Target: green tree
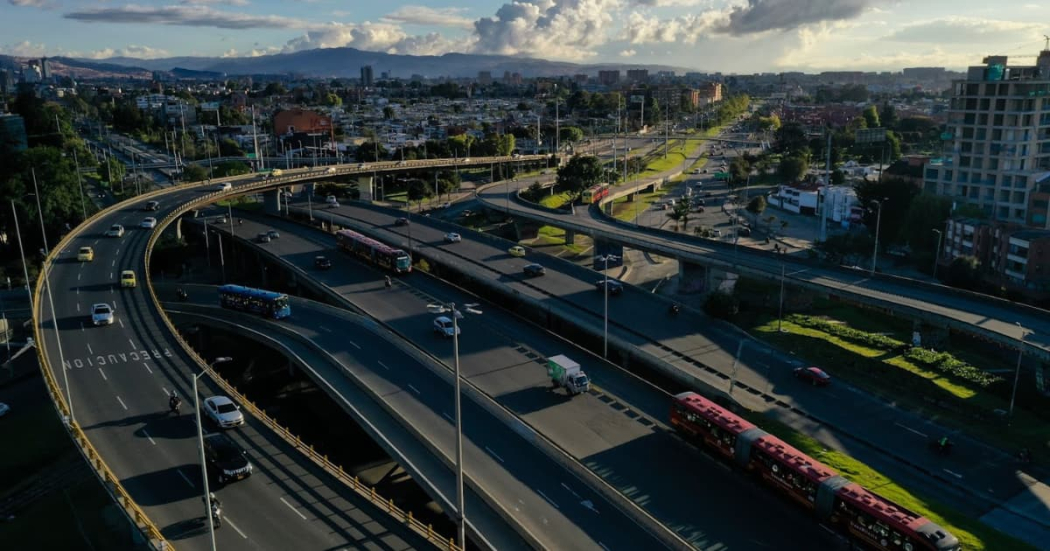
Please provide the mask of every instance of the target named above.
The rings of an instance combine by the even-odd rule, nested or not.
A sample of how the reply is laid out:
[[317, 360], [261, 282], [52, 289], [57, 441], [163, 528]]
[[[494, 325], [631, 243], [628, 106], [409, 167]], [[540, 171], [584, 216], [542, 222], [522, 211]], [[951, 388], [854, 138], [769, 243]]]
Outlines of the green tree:
[[101, 168], [101, 175], [104, 181], [108, 182], [111, 186], [123, 181], [126, 170], [125, 165], [113, 157], [108, 157], [106, 161]]
[[675, 230], [679, 231], [678, 223], [681, 222], [681, 230], [683, 231], [687, 230], [688, 220], [691, 213], [689, 204], [687, 199], [682, 199], [684, 200], [677, 201], [674, 206], [666, 215], [675, 222]]
[[604, 171], [601, 160], [596, 157], [592, 156], [573, 156], [565, 165], [558, 169], [556, 185], [569, 193], [572, 200], [577, 200], [585, 189], [603, 182]]
[[215, 178], [221, 178], [231, 176], [241, 175], [250, 173], [251, 169], [249, 165], [243, 162], [237, 161], [228, 161], [217, 164], [214, 168], [213, 174]]
[[878, 128], [881, 126], [878, 112], [875, 105], [870, 105], [862, 111], [862, 115], [868, 128]]
[[836, 186], [843, 185], [846, 179], [845, 173], [841, 169], [836, 169], [832, 172], [831, 179], [831, 184]]
[[287, 89], [280, 83], [276, 82], [268, 83], [262, 93], [263, 96], [268, 97], [283, 95], [287, 94]]
[[355, 153], [355, 157], [358, 162], [375, 162], [387, 158], [388, 153], [384, 147], [373, 140], [365, 142], [359, 145]]
[[423, 200], [433, 195], [433, 189], [422, 180], [418, 179], [414, 179], [409, 182], [406, 192], [408, 200], [417, 202], [417, 207], [421, 209], [421, 205]]
[[187, 164], [183, 170], [181, 177], [182, 182], [196, 182], [208, 179], [209, 172], [207, 168], [196, 164]]
[[224, 138], [219, 143], [219, 156], [224, 157], [230, 156], [231, 157], [241, 157], [245, 155], [244, 151], [237, 143], [237, 142], [229, 138]]
[[716, 318], [727, 320], [732, 319], [739, 311], [739, 302], [733, 294], [721, 290], [710, 293], [704, 304], [704, 311], [709, 315]]
[[334, 107], [338, 107], [342, 105], [342, 100], [340, 96], [332, 92], [330, 92], [325, 95], [323, 103], [327, 106]]
[[767, 202], [764, 195], [759, 195], [752, 198], [747, 205], [746, 210], [751, 213], [756, 221], [767, 208]]
[[[58, 148], [40, 146], [8, 155], [0, 165], [0, 195], [7, 201], [14, 201], [22, 230], [22, 236], [27, 253], [36, 250], [42, 244], [39, 228], [40, 220], [37, 207], [38, 198], [49, 243], [54, 244], [59, 235], [64, 232], [66, 224], [75, 225], [83, 218], [81, 206], [81, 191], [72, 158], [63, 156]], [[14, 224], [11, 220], [10, 204], [5, 212], [0, 211], [0, 218], [12, 236], [14, 231]], [[34, 190], [33, 177], [34, 171], [38, 188]], [[40, 196], [33, 195], [38, 191]]]
[[736, 157], [731, 162], [729, 166], [730, 180], [730, 184], [742, 184], [746, 183], [751, 171], [751, 166], [749, 162], [742, 157]]
[[575, 143], [581, 141], [584, 136], [583, 130], [578, 127], [572, 126], [567, 126], [559, 128], [559, 137], [561, 142], [568, 143]]
[[388, 105], [383, 107], [382, 111], [384, 119], [389, 120], [393, 119], [395, 115], [395, 110], [390, 106]]
[[943, 232], [947, 220], [951, 214], [951, 200], [946, 197], [930, 194], [920, 194], [912, 200], [899, 231], [901, 240], [907, 243], [915, 253], [929, 253], [931, 261], [937, 245], [938, 235], [931, 230], [936, 229]]
[[894, 106], [888, 102], [883, 104], [879, 117], [883, 125], [888, 128], [896, 128], [899, 120]]
[[799, 181], [809, 171], [809, 165], [807, 160], [800, 156], [790, 156], [782, 159], [778, 168], [778, 176], [784, 181], [789, 183]]
[[[906, 180], [886, 177], [881, 183], [877, 181], [865, 181], [855, 187], [859, 204], [865, 207], [864, 223], [873, 236], [878, 226], [881, 233], [879, 241], [890, 242], [898, 242], [902, 236], [897, 230], [902, 227], [913, 200], [919, 194], [919, 189], [913, 184]], [[879, 208], [875, 205], [877, 200], [881, 205], [881, 222], [879, 222]]]
[[776, 132], [776, 151], [785, 154], [795, 154], [801, 151], [808, 146], [808, 139], [805, 130], [800, 123], [794, 122], [790, 122], [780, 127]]

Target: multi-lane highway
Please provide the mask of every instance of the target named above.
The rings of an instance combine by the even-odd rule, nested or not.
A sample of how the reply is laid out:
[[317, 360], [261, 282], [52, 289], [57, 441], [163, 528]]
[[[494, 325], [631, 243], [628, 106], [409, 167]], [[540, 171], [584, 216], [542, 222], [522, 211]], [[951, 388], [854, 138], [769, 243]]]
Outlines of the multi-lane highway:
[[[183, 550], [208, 548], [194, 420], [189, 413], [176, 418], [167, 414], [167, 394], [176, 389], [190, 405], [194, 364], [160, 320], [144, 288], [120, 289], [120, 271], [135, 270], [142, 282], [143, 255], [150, 230], [137, 227], [147, 214], [127, 205], [78, 229], [78, 235], [60, 250], [49, 276], [56, 314], [52, 316], [46, 291], [37, 314], [47, 354], [60, 385], [67, 376], [74, 418], [127, 490], [165, 536]], [[373, 509], [253, 419], [229, 434], [248, 451], [256, 469], [249, 479], [218, 490], [227, 522], [216, 535], [221, 548], [292, 549], [352, 546], [405, 549], [425, 547], [427, 543], [395, 520]], [[91, 305], [104, 302], [116, 308], [116, 322], [110, 326], [92, 326]], [[200, 196], [199, 190], [183, 189], [163, 199], [161, 215], [173, 205]], [[122, 238], [102, 236], [111, 224], [122, 224], [128, 229]], [[77, 262], [78, 248], [92, 246], [95, 256], [92, 262]], [[216, 394], [217, 388], [205, 383], [204, 394]], [[59, 357], [64, 357], [67, 369], [62, 375]]]
[[[665, 423], [670, 397], [609, 364], [600, 360], [490, 304], [481, 303], [482, 314], [461, 319], [460, 354], [464, 378], [511, 411], [697, 547], [806, 546], [827, 537], [812, 520], [738, 474], [727, 473], [726, 466], [703, 456], [671, 435]], [[393, 289], [385, 289], [382, 272], [337, 253], [334, 236], [277, 219], [245, 219], [237, 234], [247, 237], [275, 228], [282, 236], [270, 242], [248, 245], [285, 263], [300, 279], [308, 277], [451, 366], [453, 362], [451, 342], [433, 334], [427, 305], [440, 302], [474, 302], [477, 298], [419, 272], [397, 280]], [[580, 483], [555, 469], [543, 468], [548, 480], [535, 482], [537, 488], [557, 506], [559, 514], [571, 518], [609, 548], [623, 548], [623, 538], [612, 537], [609, 522], [621, 523], [603, 504], [596, 505], [598, 517], [587, 503], [598, 503]], [[448, 392], [429, 375], [401, 362], [395, 371], [365, 374], [399, 384], [398, 400], [426, 400], [436, 430], [447, 424]], [[487, 452], [525, 482], [533, 477], [534, 465], [545, 464], [533, 452], [515, 445], [514, 438], [500, 436], [499, 427], [483, 431], [472, 426], [482, 418], [466, 413], [467, 431], [476, 449]], [[297, 301], [290, 324], [297, 324], [322, 347], [334, 353], [355, 353], [345, 334], [332, 328], [346, 326], [324, 308]], [[600, 390], [570, 399], [561, 391], [552, 391], [542, 363], [546, 357], [566, 353], [584, 365]], [[463, 243], [442, 245], [441, 236], [425, 230], [421, 238], [426, 244], [454, 251]], [[316, 254], [326, 254], [333, 262], [332, 270], [318, 270], [312, 265]], [[718, 503], [697, 515], [698, 503]], [[751, 511], [764, 510], [762, 523], [756, 523]], [[405, 406], [401, 411], [418, 410]]]
[[[833, 390], [817, 389], [799, 383], [792, 376], [792, 368], [801, 365], [796, 359], [753, 342], [732, 327], [691, 311], [670, 317], [667, 303], [629, 285], [623, 294], [609, 299], [610, 338], [716, 388], [728, 391], [736, 350], [742, 349], [736, 368], [736, 397], [749, 407], [768, 412], [783, 421], [826, 442], [837, 442], [840, 449], [944, 500], [957, 500], [960, 494], [983, 498], [968, 502], [967, 510], [974, 514], [1027, 488], [1014, 471], [1009, 455], [861, 392], [842, 384]], [[530, 253], [524, 258], [514, 258], [505, 251], [512, 243], [461, 229], [461, 243], [445, 244], [443, 235], [455, 226], [427, 217], [412, 217], [410, 226], [394, 226], [398, 211], [358, 205], [347, 205], [313, 214], [317, 217], [336, 215], [390, 243], [409, 249], [409, 227], [414, 249], [457, 269], [470, 272], [474, 277], [505, 285], [511, 294], [529, 297], [549, 306], [555, 316], [575, 317], [600, 332], [602, 325], [603, 295], [595, 289], [596, 272], [556, 258]], [[951, 433], [959, 452], [948, 458], [928, 453], [927, 440]], [[548, 269], [544, 277], [527, 279], [522, 276], [523, 265], [538, 261]]]

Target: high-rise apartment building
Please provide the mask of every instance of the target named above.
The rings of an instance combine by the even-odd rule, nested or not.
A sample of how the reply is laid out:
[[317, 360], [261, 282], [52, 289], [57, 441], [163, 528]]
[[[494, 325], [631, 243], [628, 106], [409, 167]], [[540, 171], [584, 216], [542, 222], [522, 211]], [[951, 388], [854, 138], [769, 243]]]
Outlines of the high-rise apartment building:
[[634, 83], [644, 83], [648, 82], [649, 78], [649, 73], [647, 69], [628, 69], [626, 73], [627, 80]]
[[620, 70], [599, 70], [598, 77], [599, 84], [606, 86], [611, 86], [617, 84], [620, 79]]
[[364, 66], [360, 68], [360, 77], [361, 85], [365, 87], [373, 87], [374, 83], [374, 75], [372, 66]]
[[13, 152], [24, 151], [28, 147], [26, 130], [24, 120], [20, 115], [12, 114], [0, 114], [0, 155], [5, 155]]
[[986, 213], [993, 222], [1023, 225], [1039, 228], [1049, 227], [1046, 202], [1032, 203], [1036, 184], [1050, 172], [1050, 49], [1040, 52], [1035, 66], [1009, 66], [1007, 56], [992, 56], [984, 58], [984, 65], [970, 67], [964, 80], [953, 81], [947, 123], [943, 136], [946, 145], [943, 158], [927, 165], [923, 175], [925, 191], [948, 197], [957, 204], [971, 204]]

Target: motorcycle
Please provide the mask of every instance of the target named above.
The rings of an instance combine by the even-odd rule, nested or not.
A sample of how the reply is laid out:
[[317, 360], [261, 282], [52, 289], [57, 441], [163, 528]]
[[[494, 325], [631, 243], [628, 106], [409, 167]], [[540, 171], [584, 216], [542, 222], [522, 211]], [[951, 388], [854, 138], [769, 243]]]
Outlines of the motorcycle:
[[670, 308], [670, 313], [672, 316], [676, 316], [680, 311], [680, 306], [677, 304], [672, 304]]
[[188, 294], [182, 289], [180, 288], [176, 290], [177, 299], [180, 301], [184, 301], [188, 300]]
[[212, 520], [215, 529], [219, 529], [221, 526], [221, 509], [218, 504], [213, 502], [211, 506], [211, 510]]
[[170, 412], [175, 414], [176, 416], [180, 415], [181, 401], [173, 401], [175, 400], [169, 402]]
[[945, 456], [949, 455], [953, 446], [953, 442], [949, 441], [942, 442], [938, 440], [933, 440], [935, 441], [930, 441], [930, 447], [934, 452]]

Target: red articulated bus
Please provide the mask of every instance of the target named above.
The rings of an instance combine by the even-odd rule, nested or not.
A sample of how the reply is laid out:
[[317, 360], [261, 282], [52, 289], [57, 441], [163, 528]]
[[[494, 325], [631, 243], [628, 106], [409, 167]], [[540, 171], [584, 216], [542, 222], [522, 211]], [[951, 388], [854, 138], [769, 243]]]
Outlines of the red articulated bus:
[[594, 204], [609, 196], [610, 192], [610, 186], [607, 184], [597, 184], [597, 185], [590, 187], [581, 194], [581, 203], [586, 204]]
[[881, 551], [961, 551], [957, 538], [925, 517], [909, 511], [846, 479], [833, 470], [715, 403], [693, 392], [685, 392], [674, 396], [670, 414], [671, 425], [691, 442], [715, 451], [719, 456], [731, 460], [760, 478], [765, 484], [785, 493], [794, 501], [812, 511], [819, 520], [828, 522], [867, 547]]
[[400, 273], [409, 273], [412, 269], [412, 263], [410, 255], [401, 249], [396, 249], [352, 230], [344, 229], [336, 232], [338, 246], [341, 250], [377, 265], [385, 269]]

